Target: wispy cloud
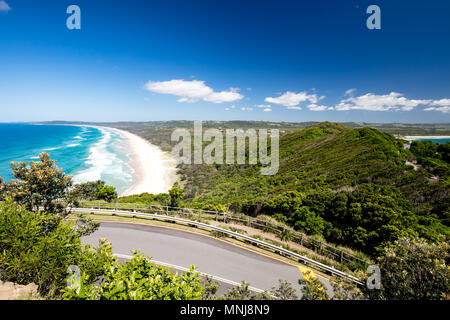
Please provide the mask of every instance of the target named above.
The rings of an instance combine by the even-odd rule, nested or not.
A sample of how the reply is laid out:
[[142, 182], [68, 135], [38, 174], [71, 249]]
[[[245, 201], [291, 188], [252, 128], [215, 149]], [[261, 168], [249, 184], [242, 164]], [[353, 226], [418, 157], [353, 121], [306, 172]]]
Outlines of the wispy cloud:
[[311, 104], [307, 106], [309, 110], [314, 111], [323, 111], [332, 110], [335, 108], [331, 107], [330, 107], [323, 105], [321, 105]]
[[3, 0], [0, 0], [0, 12], [7, 12], [11, 10], [13, 9], [7, 4], [9, 3], [5, 3], [7, 2]]
[[345, 95], [347, 96], [351, 96], [355, 93], [353, 92], [356, 92], [356, 88], [351, 88], [353, 89], [349, 89], [345, 91]]
[[387, 94], [381, 95], [370, 93], [358, 96], [354, 96], [356, 89], [353, 88], [345, 91], [346, 98], [340, 100], [338, 104], [334, 106], [317, 105], [316, 103], [312, 103], [307, 106], [310, 111], [327, 111], [331, 110], [344, 111], [355, 110], [378, 111], [411, 111], [420, 106], [427, 107], [422, 110], [424, 111], [437, 111], [445, 113], [450, 113], [450, 99], [446, 98], [438, 100], [428, 99], [409, 99], [400, 93], [394, 92]]
[[298, 106], [301, 102], [308, 101], [312, 103], [317, 103], [318, 99], [316, 94], [309, 94], [306, 92], [302, 92], [296, 93], [288, 91], [278, 97], [274, 98], [275, 97], [269, 97], [265, 98], [265, 101], [270, 103], [279, 104], [288, 107], [293, 107]]
[[364, 95], [356, 97], [352, 97], [345, 99], [341, 100], [339, 104], [334, 108], [339, 111], [356, 110], [383, 111], [411, 111], [416, 107], [420, 105], [425, 105], [429, 104], [432, 100], [421, 100], [409, 99], [403, 96], [402, 94], [394, 92], [389, 93], [391, 94], [381, 95], [377, 95], [372, 93], [368, 93]]
[[446, 98], [447, 99], [433, 100], [429, 105], [431, 106], [424, 109], [426, 111], [439, 111], [445, 113], [450, 113], [450, 99]]
[[175, 79], [175, 80], [155, 82], [150, 81], [145, 84], [145, 88], [149, 91], [157, 93], [179, 96], [178, 102], [185, 102], [192, 103], [201, 100], [214, 103], [220, 103], [237, 101], [242, 99], [243, 95], [239, 94], [237, 88], [230, 88], [229, 91], [223, 91], [217, 92], [205, 84], [204, 81], [195, 80], [189, 81]]
[[272, 110], [272, 106], [270, 105], [265, 105], [262, 104], [254, 106], [257, 108], [262, 108], [264, 112], [271, 112]]

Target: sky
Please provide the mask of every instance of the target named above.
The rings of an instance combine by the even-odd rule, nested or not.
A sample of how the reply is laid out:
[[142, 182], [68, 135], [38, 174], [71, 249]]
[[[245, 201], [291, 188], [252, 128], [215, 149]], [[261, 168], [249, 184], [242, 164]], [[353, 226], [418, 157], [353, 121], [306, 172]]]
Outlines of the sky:
[[[0, 0], [0, 122], [60, 120], [77, 121], [225, 120], [306, 121], [432, 123], [450, 123], [450, 1], [439, 0], [419, 1], [363, 1], [351, 0], [333, 1], [189, 0], [181, 1], [167, 0], [155, 1], [133, 0]], [[81, 29], [68, 29], [66, 21], [71, 15], [66, 9], [71, 5], [78, 5], [81, 13]], [[366, 12], [370, 5], [378, 5], [381, 29], [369, 29], [366, 22], [373, 12]]]

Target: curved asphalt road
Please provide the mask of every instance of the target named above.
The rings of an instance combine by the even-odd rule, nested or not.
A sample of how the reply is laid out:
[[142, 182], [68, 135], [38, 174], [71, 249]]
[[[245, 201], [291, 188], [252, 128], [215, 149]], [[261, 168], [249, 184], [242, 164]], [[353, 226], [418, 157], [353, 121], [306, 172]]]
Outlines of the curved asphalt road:
[[[100, 228], [94, 233], [83, 239], [84, 243], [96, 246], [100, 238], [106, 238], [112, 242], [113, 252], [121, 256], [131, 255], [131, 250], [139, 249], [144, 255], [148, 254], [156, 261], [181, 267], [176, 269], [189, 268], [193, 263], [199, 271], [217, 277], [239, 283], [243, 280], [249, 282], [251, 287], [263, 290], [270, 290], [273, 286], [278, 287], [278, 280], [282, 279], [290, 281], [300, 296], [298, 281], [302, 276], [299, 268], [289, 264], [219, 240], [201, 235], [183, 231], [161, 227], [122, 223], [102, 222]], [[330, 290], [329, 282], [319, 278], [326, 286]]]

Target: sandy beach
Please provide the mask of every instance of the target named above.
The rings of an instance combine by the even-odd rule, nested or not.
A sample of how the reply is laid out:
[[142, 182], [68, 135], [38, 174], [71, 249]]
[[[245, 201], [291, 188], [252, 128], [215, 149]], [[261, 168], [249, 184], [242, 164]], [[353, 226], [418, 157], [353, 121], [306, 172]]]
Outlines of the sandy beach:
[[120, 195], [123, 196], [143, 193], [146, 192], [154, 194], [163, 193], [167, 192], [177, 180], [176, 171], [176, 162], [170, 154], [171, 153], [164, 152], [156, 146], [151, 144], [144, 139], [136, 135], [126, 131], [113, 128], [109, 128], [121, 134], [127, 141], [130, 149], [131, 157], [131, 166], [134, 172], [135, 182], [133, 186]]
[[408, 140], [425, 139], [450, 139], [450, 136], [404, 136], [403, 139]]

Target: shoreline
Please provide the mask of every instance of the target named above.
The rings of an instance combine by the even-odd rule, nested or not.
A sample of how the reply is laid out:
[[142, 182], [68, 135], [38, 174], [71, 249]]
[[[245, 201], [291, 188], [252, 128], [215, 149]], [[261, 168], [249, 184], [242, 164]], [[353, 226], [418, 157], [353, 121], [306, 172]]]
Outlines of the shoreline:
[[139, 136], [124, 130], [108, 127], [103, 127], [113, 130], [117, 132], [126, 139], [129, 148], [131, 160], [129, 164], [133, 171], [133, 175], [135, 179], [134, 183], [130, 188], [123, 192], [120, 196], [125, 196], [139, 194], [146, 192], [154, 194], [165, 193], [170, 189], [177, 180], [176, 170], [176, 160], [172, 158], [170, 154], [161, 150], [158, 146], [152, 144], [143, 138]]
[[406, 140], [426, 139], [450, 139], [450, 136], [403, 136], [402, 138]]
[[130, 162], [128, 163], [133, 172], [133, 185], [123, 192], [118, 196], [126, 196], [139, 194], [147, 192], [153, 194], [166, 193], [178, 179], [176, 172], [176, 160], [167, 152], [162, 151], [158, 146], [152, 144], [140, 136], [124, 130], [111, 127], [103, 126], [76, 124], [71, 124], [74, 126], [98, 128], [108, 129], [117, 132], [121, 137], [125, 139], [130, 156]]

